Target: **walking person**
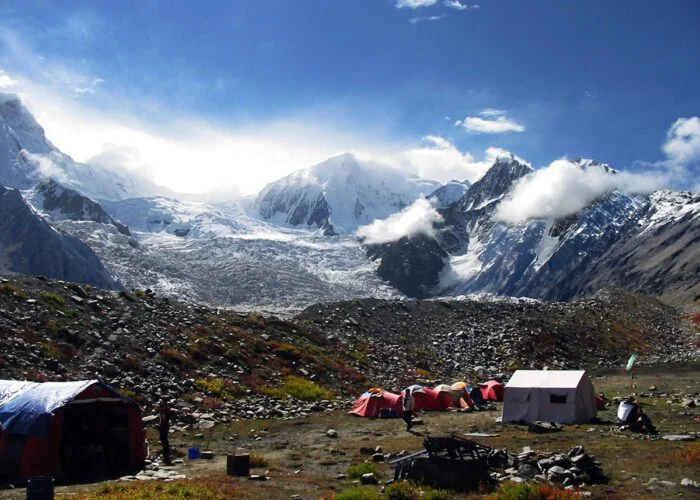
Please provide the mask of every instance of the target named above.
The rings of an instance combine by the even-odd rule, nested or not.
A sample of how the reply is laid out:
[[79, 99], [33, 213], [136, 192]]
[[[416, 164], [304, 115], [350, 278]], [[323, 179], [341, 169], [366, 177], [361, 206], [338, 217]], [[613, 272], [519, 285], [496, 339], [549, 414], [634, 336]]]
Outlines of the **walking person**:
[[158, 426], [160, 441], [162, 445], [164, 462], [167, 466], [171, 464], [171, 453], [169, 439], [170, 420], [172, 416], [173, 411], [164, 398], [160, 403], [158, 412], [159, 418]]
[[404, 391], [403, 400], [403, 419], [407, 426], [406, 430], [410, 432], [412, 427], [412, 421], [413, 413], [415, 405], [415, 401], [410, 388], [408, 388]]

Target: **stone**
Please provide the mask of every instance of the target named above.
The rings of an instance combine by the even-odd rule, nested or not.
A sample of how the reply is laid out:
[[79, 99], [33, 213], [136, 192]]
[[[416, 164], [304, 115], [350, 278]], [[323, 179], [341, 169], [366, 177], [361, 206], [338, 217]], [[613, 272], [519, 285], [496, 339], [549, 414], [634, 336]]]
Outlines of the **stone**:
[[680, 485], [688, 488], [699, 489], [700, 489], [700, 482], [692, 480], [688, 478], [683, 478], [681, 481]]
[[670, 441], [682, 441], [680, 442], [695, 441], [698, 437], [694, 435], [686, 435], [680, 434], [682, 435], [666, 435], [662, 436], [662, 439]]
[[361, 479], [361, 483], [364, 484], [370, 484], [374, 485], [378, 484], [378, 480], [377, 479], [373, 473], [367, 473], [362, 475]]
[[338, 438], [338, 432], [334, 429], [329, 429], [326, 431], [326, 435], [331, 438]]
[[518, 475], [529, 480], [534, 478], [539, 472], [535, 466], [529, 463], [521, 463], [518, 467]]

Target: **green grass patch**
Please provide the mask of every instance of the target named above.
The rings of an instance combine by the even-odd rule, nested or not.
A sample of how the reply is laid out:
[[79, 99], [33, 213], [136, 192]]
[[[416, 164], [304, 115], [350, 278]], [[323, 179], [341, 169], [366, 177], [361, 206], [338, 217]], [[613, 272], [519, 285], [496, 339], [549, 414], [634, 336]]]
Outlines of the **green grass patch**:
[[55, 293], [51, 292], [42, 292], [40, 297], [47, 305], [55, 307], [61, 307], [65, 305], [65, 299], [61, 296]]
[[363, 462], [349, 467], [346, 472], [347, 476], [352, 479], [360, 479], [364, 474], [371, 473], [375, 474], [376, 477], [379, 477], [379, 471], [374, 463]]
[[309, 401], [318, 401], [332, 398], [333, 394], [328, 390], [310, 380], [301, 377], [293, 376], [287, 376], [283, 384], [279, 387], [265, 386], [261, 387], [259, 391], [264, 394], [279, 398], [284, 398], [288, 395], [300, 400]]
[[92, 498], [98, 498], [110, 500], [189, 500], [193, 499], [204, 500], [217, 500], [225, 498], [241, 498], [234, 481], [230, 479], [226, 479], [215, 477], [201, 477], [196, 479], [180, 480], [165, 483], [156, 481], [108, 484], [101, 487], [95, 492], [75, 495], [73, 498], [84, 500]]
[[380, 493], [375, 489], [371, 487], [367, 486], [357, 487], [350, 489], [346, 490], [335, 495], [334, 500], [380, 500], [382, 497]]

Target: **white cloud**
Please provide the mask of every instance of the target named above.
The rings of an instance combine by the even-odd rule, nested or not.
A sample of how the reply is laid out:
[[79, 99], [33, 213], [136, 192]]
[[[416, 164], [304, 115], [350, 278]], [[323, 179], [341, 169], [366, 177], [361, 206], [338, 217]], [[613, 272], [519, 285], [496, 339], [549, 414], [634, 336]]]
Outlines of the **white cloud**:
[[407, 8], [414, 9], [433, 6], [437, 4], [438, 0], [396, 0], [396, 8]]
[[359, 227], [356, 233], [366, 244], [380, 244], [398, 240], [405, 236], [413, 236], [419, 234], [435, 236], [436, 232], [435, 225], [443, 221], [442, 217], [426, 199], [420, 198], [411, 205], [400, 212], [394, 214], [383, 220], [376, 220], [371, 224]]
[[440, 20], [448, 16], [445, 14], [439, 14], [441, 15], [429, 16], [424, 16], [414, 17], [409, 19], [409, 23], [413, 24], [417, 24], [423, 22], [431, 22]]
[[650, 192], [663, 187], [669, 179], [657, 173], [635, 174], [620, 171], [615, 175], [608, 173], [602, 168], [591, 166], [584, 169], [568, 160], [558, 160], [526, 177], [518, 183], [508, 197], [501, 202], [494, 216], [495, 219], [514, 224], [522, 223], [530, 219], [564, 217], [578, 212], [594, 200], [616, 189], [632, 194]]
[[467, 117], [463, 120], [458, 120], [455, 124], [461, 126], [466, 130], [470, 132], [479, 133], [493, 134], [513, 132], [524, 132], [526, 127], [522, 124], [505, 116], [505, 111], [488, 108], [478, 113], [482, 116], [471, 116]]
[[387, 162], [401, 166], [417, 176], [435, 180], [444, 183], [454, 179], [474, 181], [481, 177], [491, 165], [495, 159], [488, 151], [483, 161], [477, 161], [473, 155], [461, 152], [453, 143], [446, 139], [438, 136], [427, 136], [422, 139], [429, 145], [408, 149], [399, 153]]
[[478, 9], [481, 7], [478, 5], [469, 5], [465, 4], [458, 0], [445, 0], [443, 3], [446, 7], [462, 11], [469, 9]]
[[678, 163], [685, 164], [700, 160], [700, 118], [696, 116], [688, 118], [680, 118], [676, 120], [668, 131], [666, 141], [661, 148], [671, 161]]
[[486, 108], [484, 109], [478, 113], [480, 116], [492, 118], [500, 116], [505, 116], [507, 111], [493, 108]]
[[10, 87], [16, 84], [16, 81], [11, 78], [4, 70], [0, 69], [0, 89]]

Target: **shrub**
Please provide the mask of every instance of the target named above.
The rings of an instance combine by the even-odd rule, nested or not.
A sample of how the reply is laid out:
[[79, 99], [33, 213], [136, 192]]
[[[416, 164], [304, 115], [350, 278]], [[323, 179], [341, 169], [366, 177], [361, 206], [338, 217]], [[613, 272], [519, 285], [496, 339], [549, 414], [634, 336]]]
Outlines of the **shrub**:
[[41, 292], [41, 299], [49, 305], [56, 307], [62, 307], [65, 303], [65, 299], [61, 296], [55, 293], [49, 292]]
[[59, 328], [58, 323], [54, 320], [48, 320], [46, 324], [46, 330], [51, 333], [54, 334], [58, 333]]
[[669, 454], [662, 458], [661, 462], [668, 465], [699, 466], [700, 466], [700, 443], [690, 443], [681, 449]]
[[501, 486], [494, 494], [488, 497], [491, 500], [563, 500], [579, 498], [579, 495], [575, 492], [561, 489], [555, 486], [548, 485], [524, 484], [509, 482], [504, 482]]
[[219, 378], [201, 378], [194, 381], [197, 387], [211, 396], [226, 400], [232, 399], [240, 395], [245, 392], [246, 388], [236, 384], [230, 380]]
[[160, 352], [160, 357], [167, 361], [180, 366], [181, 367], [189, 367], [193, 365], [192, 360], [185, 354], [175, 349], [171, 348], [167, 348]]
[[133, 294], [142, 299], [145, 299], [147, 296], [146, 292], [143, 290], [136, 290]]
[[135, 356], [131, 355], [126, 355], [123, 361], [123, 367], [128, 370], [133, 372], [140, 373], [143, 371], [143, 365], [142, 360]]
[[116, 388], [118, 392], [119, 392], [125, 396], [135, 401], [139, 401], [140, 399], [139, 395], [134, 391], [130, 389], [126, 388]]
[[288, 343], [276, 342], [271, 342], [270, 344], [273, 349], [273, 353], [282, 358], [290, 361], [294, 361], [300, 359], [302, 353], [293, 345]]
[[310, 380], [295, 376], [288, 376], [281, 387], [275, 387], [265, 386], [260, 388], [260, 392], [274, 397], [283, 398], [288, 395], [300, 400], [309, 401], [316, 401], [333, 398], [333, 394], [329, 391]]
[[265, 321], [263, 316], [258, 312], [251, 312], [247, 317], [247, 321], [248, 323], [258, 327], [263, 328], [265, 327]]
[[448, 500], [453, 497], [449, 491], [440, 489], [430, 489], [425, 491], [422, 497], [421, 496], [422, 500]]
[[264, 456], [260, 454], [256, 453], [251, 453], [250, 456], [250, 467], [254, 468], [258, 468], [267, 467], [268, 463]]
[[76, 353], [75, 349], [71, 346], [50, 341], [51, 342], [43, 342], [38, 344], [38, 347], [43, 356], [49, 358], [53, 358], [61, 362], [64, 362], [74, 357]]
[[383, 497], [389, 500], [419, 500], [421, 497], [421, 490], [416, 485], [406, 481], [399, 481], [391, 484], [384, 490]]
[[0, 294], [13, 295], [22, 298], [25, 296], [21, 291], [16, 285], [9, 283], [5, 283], [0, 286]]
[[77, 493], [74, 498], [81, 500], [97, 497], [109, 500], [121, 500], [144, 499], [152, 500], [189, 499], [214, 500], [225, 498], [242, 498], [235, 482], [229, 479], [214, 477], [199, 477], [185, 480], [178, 480], [166, 483], [153, 481], [129, 483], [110, 483], [99, 488], [96, 492], [86, 493]]
[[358, 464], [351, 466], [347, 469], [347, 476], [352, 479], [360, 479], [363, 474], [372, 473], [379, 477], [379, 472], [376, 466], [373, 463], [363, 462]]
[[378, 500], [382, 498], [379, 492], [371, 487], [367, 486], [362, 487], [358, 487], [347, 490], [339, 493], [334, 496], [335, 500]]

